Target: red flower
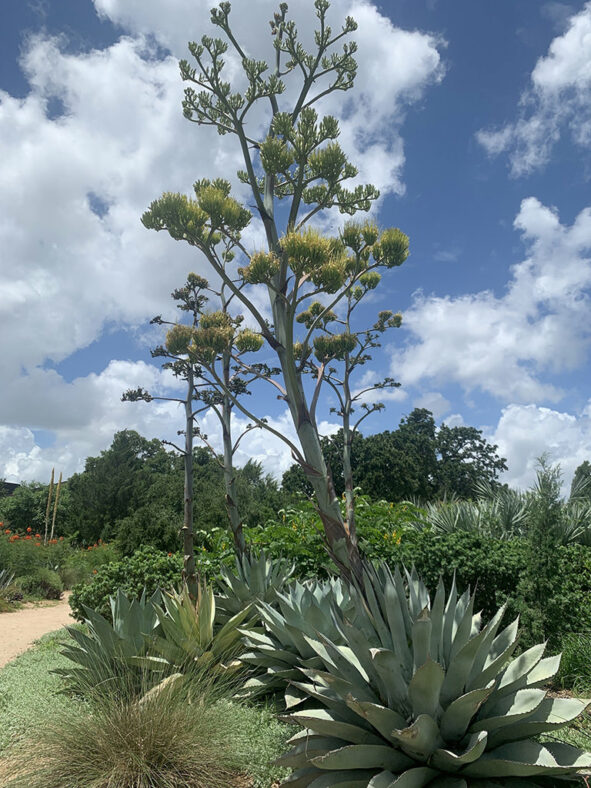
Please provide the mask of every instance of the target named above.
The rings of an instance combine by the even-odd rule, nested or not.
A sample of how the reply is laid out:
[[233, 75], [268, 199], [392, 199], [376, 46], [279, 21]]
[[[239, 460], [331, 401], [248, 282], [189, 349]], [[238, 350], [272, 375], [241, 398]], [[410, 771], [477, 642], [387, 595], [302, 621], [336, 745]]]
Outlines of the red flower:
[[90, 550], [88, 551], [92, 550], [92, 546], [88, 546], [87, 550]]
[[32, 536], [31, 535], [27, 535], [25, 538], [25, 540], [31, 540], [32, 538]]
[[41, 535], [39, 534], [35, 534], [35, 538], [38, 539], [42, 538], [41, 537]]
[[29, 527], [26, 529], [27, 533], [31, 533], [32, 532], [32, 528], [30, 527]]

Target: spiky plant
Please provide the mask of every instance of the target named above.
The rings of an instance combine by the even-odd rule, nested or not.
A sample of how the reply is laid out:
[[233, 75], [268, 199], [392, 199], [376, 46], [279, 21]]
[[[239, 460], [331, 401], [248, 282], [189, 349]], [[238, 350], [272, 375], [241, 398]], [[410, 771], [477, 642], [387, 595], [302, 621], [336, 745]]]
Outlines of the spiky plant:
[[57, 669], [53, 672], [62, 676], [69, 690], [84, 695], [101, 692], [141, 692], [145, 685], [146, 677], [131, 667], [131, 659], [146, 654], [153, 639], [158, 634], [159, 622], [155, 606], [161, 599], [160, 591], [156, 591], [148, 600], [143, 592], [140, 599], [129, 599], [121, 589], [110, 600], [113, 620], [112, 624], [99, 613], [84, 605], [85, 621], [89, 634], [71, 627], [67, 627], [73, 641], [66, 642], [61, 653], [75, 664], [70, 667]]
[[367, 610], [365, 615], [381, 645], [374, 649], [359, 626], [352, 625], [334, 608], [334, 624], [340, 634], [341, 645], [320, 633], [314, 638], [301, 633], [322, 668], [307, 661], [295, 686], [318, 702], [318, 708], [292, 712], [287, 718], [305, 729], [292, 738], [293, 749], [279, 762], [296, 770], [283, 785], [298, 788], [423, 788], [455, 788], [509, 786], [558, 785], [565, 777], [571, 780], [580, 768], [591, 768], [591, 756], [564, 743], [540, 744], [534, 737], [568, 724], [587, 708], [589, 701], [547, 698], [543, 685], [557, 670], [560, 657], [543, 658], [544, 645], [535, 646], [511, 661], [517, 642], [518, 620], [499, 632], [503, 609], [482, 629], [479, 614], [473, 614], [474, 598], [467, 592], [458, 597], [454, 583], [446, 601], [444, 586], [440, 581], [432, 605], [427, 590], [414, 572], [406, 576], [408, 592], [401, 576], [384, 568], [368, 573], [366, 582]]
[[250, 695], [285, 692], [285, 700], [287, 708], [297, 705], [306, 696], [291, 684], [302, 676], [299, 671], [300, 662], [316, 658], [315, 650], [308, 643], [306, 636], [314, 638], [318, 630], [334, 641], [340, 643], [340, 632], [335, 625], [332, 610], [335, 605], [349, 620], [355, 620], [358, 601], [356, 592], [339, 578], [333, 577], [325, 581], [294, 581], [284, 593], [277, 593], [275, 607], [265, 603], [259, 603], [257, 607], [263, 627], [246, 633], [245, 643], [249, 649], [240, 659], [254, 667], [254, 675], [246, 682], [244, 694]]
[[206, 585], [199, 588], [197, 600], [192, 600], [186, 585], [180, 593], [172, 592], [163, 595], [163, 606], [156, 605], [156, 614], [161, 629], [151, 642], [149, 655], [132, 657], [130, 663], [167, 675], [176, 672], [184, 673], [207, 672], [219, 677], [240, 669], [242, 665], [236, 658], [244, 648], [240, 626], [248, 631], [249, 618], [252, 618], [252, 606], [248, 605], [220, 627], [216, 625], [216, 605], [212, 587]]
[[268, 558], [263, 550], [258, 554], [245, 554], [235, 559], [235, 571], [223, 566], [218, 580], [219, 592], [216, 598], [216, 603], [219, 610], [220, 620], [235, 615], [251, 602], [260, 601], [273, 604], [277, 593], [283, 590], [291, 581], [295, 571], [295, 565], [284, 558]]

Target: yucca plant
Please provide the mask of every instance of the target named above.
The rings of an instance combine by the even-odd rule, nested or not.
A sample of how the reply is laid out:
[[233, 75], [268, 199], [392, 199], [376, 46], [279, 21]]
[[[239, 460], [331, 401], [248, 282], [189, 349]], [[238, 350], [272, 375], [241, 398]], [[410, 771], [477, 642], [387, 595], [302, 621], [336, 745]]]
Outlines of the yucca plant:
[[248, 631], [249, 621], [252, 617], [252, 605], [248, 605], [229, 619], [220, 627], [216, 626], [216, 604], [212, 587], [205, 585], [199, 588], [197, 599], [193, 601], [186, 586], [180, 591], [163, 594], [163, 605], [156, 605], [155, 610], [160, 630], [151, 641], [149, 654], [133, 656], [130, 660], [131, 664], [168, 675], [172, 673], [188, 674], [209, 672], [214, 676], [220, 677], [239, 670], [242, 666], [237, 658], [243, 648], [241, 627]]
[[119, 589], [116, 595], [110, 599], [113, 620], [112, 624], [100, 614], [88, 607], [84, 607], [88, 635], [76, 628], [67, 627], [73, 641], [66, 642], [61, 653], [77, 666], [61, 668], [54, 671], [65, 679], [68, 690], [84, 695], [90, 693], [120, 691], [140, 692], [146, 685], [146, 676], [131, 667], [131, 658], [145, 655], [159, 630], [159, 621], [155, 605], [161, 601], [160, 591], [156, 591], [148, 600], [143, 592], [140, 599], [130, 599]]
[[454, 583], [447, 599], [441, 582], [431, 605], [428, 592], [414, 572], [406, 575], [407, 591], [402, 576], [383, 567], [367, 574], [365, 588], [367, 603], [365, 616], [380, 644], [374, 649], [360, 626], [351, 624], [334, 608], [334, 622], [340, 634], [341, 645], [320, 633], [313, 638], [301, 633], [322, 668], [308, 660], [299, 670], [303, 678], [294, 685], [317, 702], [319, 708], [295, 711], [286, 718], [305, 729], [292, 738], [293, 749], [279, 762], [296, 770], [283, 785], [298, 788], [396, 788], [467, 788], [471, 786], [512, 786], [559, 785], [562, 779], [572, 780], [578, 769], [591, 767], [591, 756], [565, 743], [540, 744], [534, 737], [568, 724], [585, 710], [590, 701], [547, 698], [543, 685], [558, 669], [560, 657], [543, 657], [544, 645], [537, 645], [510, 661], [517, 644], [518, 620], [499, 632], [503, 609], [482, 629], [469, 592], [458, 596]]
[[219, 592], [216, 598], [216, 602], [219, 609], [220, 619], [235, 615], [251, 602], [260, 601], [271, 604], [275, 602], [276, 594], [284, 589], [292, 579], [295, 571], [295, 564], [283, 558], [271, 558], [266, 556], [265, 552], [261, 551], [258, 555], [253, 553], [235, 557], [235, 571], [223, 566], [218, 580]]
[[357, 593], [339, 578], [333, 577], [325, 581], [294, 581], [284, 593], [276, 593], [276, 607], [260, 602], [257, 607], [263, 626], [246, 633], [245, 642], [249, 650], [240, 659], [254, 667], [254, 674], [245, 684], [245, 694], [250, 695], [285, 692], [285, 701], [288, 708], [296, 705], [306, 696], [291, 684], [302, 676], [299, 671], [300, 662], [316, 658], [315, 650], [308, 643], [306, 636], [314, 638], [318, 630], [334, 641], [340, 643], [341, 633], [335, 625], [332, 610], [334, 606], [350, 620], [355, 621], [359, 602]]

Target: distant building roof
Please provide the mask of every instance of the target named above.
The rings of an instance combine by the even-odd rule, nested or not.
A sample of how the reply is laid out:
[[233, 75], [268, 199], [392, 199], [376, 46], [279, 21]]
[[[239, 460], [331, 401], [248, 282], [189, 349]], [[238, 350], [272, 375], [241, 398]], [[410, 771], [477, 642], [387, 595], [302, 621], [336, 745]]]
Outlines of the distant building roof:
[[5, 482], [0, 482], [0, 496], [3, 492], [5, 494], [12, 495], [17, 488], [21, 485], [17, 483], [8, 482], [4, 481]]

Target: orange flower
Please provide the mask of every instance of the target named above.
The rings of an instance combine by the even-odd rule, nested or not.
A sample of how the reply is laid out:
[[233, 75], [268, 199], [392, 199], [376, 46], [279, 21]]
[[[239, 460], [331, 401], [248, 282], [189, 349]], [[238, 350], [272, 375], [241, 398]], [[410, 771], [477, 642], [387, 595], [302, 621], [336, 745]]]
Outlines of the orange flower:
[[97, 569], [94, 569], [93, 572], [93, 574], [97, 574]]
[[32, 538], [32, 536], [31, 535], [27, 535], [25, 538], [25, 540], [31, 540]]
[[35, 538], [38, 539], [42, 538], [41, 537], [41, 535], [39, 534], [35, 534]]
[[88, 551], [92, 550], [92, 546], [88, 546], [87, 550], [90, 550]]
[[64, 539], [64, 538], [62, 535], [60, 538], [59, 536], [59, 541], [63, 541]]
[[6, 529], [5, 532], [6, 536], [7, 535], [11, 533], [11, 530], [10, 529]]
[[32, 532], [32, 528], [30, 527], [29, 527], [26, 529], [27, 533], [31, 533]]
[[39, 546], [40, 548], [41, 544], [40, 542], [39, 542], [35, 542], [35, 546]]
[[169, 557], [173, 555], [172, 554], [170, 551], [168, 554]]

